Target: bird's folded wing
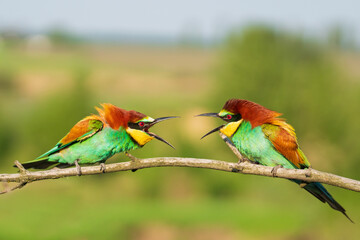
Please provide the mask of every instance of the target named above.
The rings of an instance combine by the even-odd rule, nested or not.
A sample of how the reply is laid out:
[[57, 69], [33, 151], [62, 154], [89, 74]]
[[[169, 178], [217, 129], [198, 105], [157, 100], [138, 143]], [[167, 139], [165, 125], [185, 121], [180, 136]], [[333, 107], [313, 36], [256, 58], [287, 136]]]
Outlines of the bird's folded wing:
[[47, 152], [37, 158], [38, 159], [49, 155], [59, 151], [77, 142], [80, 142], [85, 140], [89, 138], [98, 132], [103, 128], [104, 124], [100, 117], [96, 116], [97, 115], [93, 115], [85, 118], [78, 122], [69, 132], [65, 137], [60, 140], [56, 146]]
[[265, 135], [271, 142], [277, 151], [283, 155], [283, 156], [297, 167], [300, 168], [306, 168], [310, 166], [308, 161], [303, 153], [299, 148], [294, 130], [292, 126], [288, 124], [284, 121], [278, 118], [274, 123], [264, 124], [261, 126], [262, 130]]

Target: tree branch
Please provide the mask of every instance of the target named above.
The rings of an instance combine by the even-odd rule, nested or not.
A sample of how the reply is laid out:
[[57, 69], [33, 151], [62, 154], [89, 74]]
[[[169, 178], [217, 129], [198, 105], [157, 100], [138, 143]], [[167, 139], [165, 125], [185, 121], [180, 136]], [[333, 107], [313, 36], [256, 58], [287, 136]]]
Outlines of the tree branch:
[[[159, 158], [139, 159], [126, 162], [107, 164], [105, 169], [106, 173], [156, 167], [189, 167], [211, 169], [222, 171], [273, 177], [272, 167], [269, 167], [251, 163], [246, 161], [238, 163], [228, 162], [216, 160], [190, 158], [168, 157], [157, 157]], [[276, 177], [290, 179], [296, 179], [308, 182], [319, 182], [358, 192], [360, 192], [360, 181], [355, 180], [316, 170], [312, 169], [304, 169], [306, 170], [280, 168], [276, 172]], [[66, 177], [77, 176], [78, 172], [76, 168], [68, 168], [66, 169], [54, 169], [43, 171], [37, 171], [33, 172], [21, 170], [21, 173], [7, 174], [0, 174], [0, 181], [5, 182], [16, 182], [20, 184], [13, 189], [7, 190], [0, 193], [6, 193], [10, 191], [24, 186], [29, 183], [36, 181], [50, 179], [56, 179]], [[81, 167], [82, 175], [88, 175], [103, 174], [104, 170], [100, 165], [95, 166]]]

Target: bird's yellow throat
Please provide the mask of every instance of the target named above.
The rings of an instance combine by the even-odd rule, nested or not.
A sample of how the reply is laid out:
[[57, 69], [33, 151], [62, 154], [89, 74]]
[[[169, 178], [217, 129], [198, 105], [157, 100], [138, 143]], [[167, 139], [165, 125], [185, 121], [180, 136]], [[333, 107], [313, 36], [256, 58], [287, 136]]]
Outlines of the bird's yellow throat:
[[153, 139], [155, 138], [149, 135], [145, 132], [140, 130], [128, 128], [127, 127], [126, 132], [141, 146], [145, 145], [145, 144]]
[[242, 123], [243, 119], [240, 120], [235, 122], [231, 122], [227, 124], [222, 128], [221, 127], [220, 132], [227, 136], [227, 137], [231, 137], [236, 131], [240, 125]]

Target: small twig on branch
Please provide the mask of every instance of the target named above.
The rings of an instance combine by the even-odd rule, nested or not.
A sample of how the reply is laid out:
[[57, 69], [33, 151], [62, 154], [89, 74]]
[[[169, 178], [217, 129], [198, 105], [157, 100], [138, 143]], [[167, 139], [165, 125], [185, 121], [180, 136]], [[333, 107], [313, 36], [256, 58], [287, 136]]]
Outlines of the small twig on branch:
[[[156, 167], [189, 167], [211, 169], [222, 171], [265, 176], [273, 177], [272, 167], [263, 166], [258, 164], [253, 164], [249, 162], [245, 162], [237, 163], [215, 160], [191, 158], [167, 157], [157, 157], [159, 158], [139, 159], [132, 161], [109, 164], [106, 165], [106, 173], [132, 170]], [[308, 182], [319, 182], [358, 192], [360, 192], [360, 181], [355, 180], [316, 170], [312, 169], [306, 169], [302, 170], [298, 169], [293, 169], [279, 168], [276, 173], [276, 177], [288, 179], [296, 179]], [[37, 171], [31, 172], [24, 169], [19, 165], [15, 163], [20, 168], [20, 173], [8, 174], [0, 174], [0, 181], [5, 182], [17, 182], [20, 184], [12, 189], [1, 192], [4, 193], [20, 188], [31, 182], [49, 179], [56, 179], [65, 177], [78, 176], [78, 172], [76, 168], [58, 169], [54, 169], [43, 171]], [[87, 175], [104, 174], [101, 165], [95, 166], [81, 167], [82, 175]]]
[[[32, 181], [28, 180], [26, 174], [27, 174], [27, 170], [24, 168], [20, 162], [16, 160], [14, 163], [19, 169], [20, 173], [20, 177], [19, 184], [13, 187], [0, 192], [0, 194], [2, 194], [13, 191], [14, 190], [19, 189], [23, 187], [28, 183]], [[3, 180], [2, 180], [3, 182], [5, 181]]]

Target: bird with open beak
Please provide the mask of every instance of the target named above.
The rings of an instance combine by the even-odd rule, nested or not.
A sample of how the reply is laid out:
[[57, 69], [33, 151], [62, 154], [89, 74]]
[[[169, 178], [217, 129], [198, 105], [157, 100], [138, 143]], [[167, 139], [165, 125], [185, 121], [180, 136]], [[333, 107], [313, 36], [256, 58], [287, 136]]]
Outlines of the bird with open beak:
[[99, 163], [104, 167], [104, 162], [116, 153], [125, 152], [142, 147], [154, 138], [163, 142], [174, 148], [170, 143], [153, 133], [149, 132], [149, 128], [158, 123], [165, 120], [178, 117], [163, 117], [155, 119], [133, 110], [129, 111], [120, 108], [108, 103], [102, 104], [103, 109], [95, 107], [99, 114], [86, 117], [78, 122], [70, 131], [67, 135], [58, 142], [56, 146], [32, 161], [26, 162], [22, 164], [25, 169], [33, 168], [34, 169], [47, 169], [55, 167], [61, 168], [76, 165], [80, 176], [81, 172], [80, 165]]
[[[212, 130], [203, 136], [202, 139], [212, 133], [219, 131], [225, 135], [240, 152], [243, 156], [252, 161], [267, 166], [273, 167], [274, 174], [279, 167], [291, 169], [305, 169], [310, 167], [310, 164], [306, 157], [299, 147], [294, 129], [290, 124], [286, 123], [285, 119], [279, 118], [282, 114], [268, 109], [256, 103], [247, 100], [239, 99], [229, 99], [219, 113], [204, 113], [197, 116], [207, 116], [219, 118], [225, 121], [226, 123]], [[328, 203], [330, 207], [342, 213], [351, 221], [345, 210], [332, 196], [321, 183], [315, 182], [310, 183], [298, 180], [291, 180], [301, 186], [310, 193], [321, 201]]]

